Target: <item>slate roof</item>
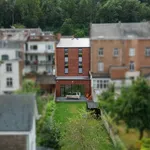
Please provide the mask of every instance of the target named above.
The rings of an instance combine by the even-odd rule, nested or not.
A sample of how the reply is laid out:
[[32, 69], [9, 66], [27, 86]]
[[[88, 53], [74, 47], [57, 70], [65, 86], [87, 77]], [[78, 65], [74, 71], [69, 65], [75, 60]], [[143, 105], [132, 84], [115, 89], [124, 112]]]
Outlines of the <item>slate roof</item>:
[[14, 131], [12, 132], [19, 131], [29, 131], [31, 130], [33, 118], [35, 110], [35, 103], [36, 103], [35, 99], [35, 95], [0, 95], [0, 131], [7, 131], [5, 132]]
[[116, 23], [98, 24], [91, 24], [91, 29], [90, 33], [91, 39], [123, 39], [150, 39], [150, 23], [148, 22], [142, 22], [140, 23]]
[[57, 43], [57, 48], [70, 48], [68, 47], [73, 48], [77, 48], [80, 47], [78, 48], [85, 47], [83, 48], [87, 47], [90, 47], [90, 42], [89, 38], [61, 38], [58, 44]]
[[36, 81], [37, 84], [56, 84], [56, 80], [54, 75], [38, 75]]

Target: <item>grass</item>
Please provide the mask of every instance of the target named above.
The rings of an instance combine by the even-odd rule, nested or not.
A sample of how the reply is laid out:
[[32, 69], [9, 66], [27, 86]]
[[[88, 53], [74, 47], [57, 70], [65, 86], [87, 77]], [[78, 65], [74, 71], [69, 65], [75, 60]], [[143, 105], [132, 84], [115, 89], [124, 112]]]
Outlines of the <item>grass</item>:
[[[124, 122], [120, 122], [117, 126], [118, 132], [119, 130], [119, 135], [122, 140], [128, 149], [132, 147], [136, 147], [137, 143], [139, 140], [139, 131], [135, 129], [129, 129], [127, 133], [126, 130], [126, 126]], [[150, 131], [145, 131], [144, 133], [144, 137], [150, 137]]]
[[78, 115], [80, 110], [85, 109], [86, 107], [86, 103], [84, 102], [77, 103], [69, 102], [66, 103], [65, 101], [64, 103], [62, 102], [60, 103], [56, 103], [56, 109], [54, 115], [54, 119], [53, 119], [55, 122], [60, 124], [64, 126], [70, 117], [71, 118], [76, 118]]

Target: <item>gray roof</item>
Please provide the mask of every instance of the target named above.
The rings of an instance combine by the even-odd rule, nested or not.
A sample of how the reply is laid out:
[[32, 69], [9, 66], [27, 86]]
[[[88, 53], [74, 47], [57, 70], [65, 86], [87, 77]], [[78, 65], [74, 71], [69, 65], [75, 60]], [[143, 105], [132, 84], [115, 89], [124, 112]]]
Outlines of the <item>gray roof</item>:
[[54, 75], [38, 75], [36, 81], [37, 84], [56, 84], [56, 80]]
[[0, 95], [0, 131], [14, 131], [30, 131], [32, 126], [34, 111], [35, 113], [35, 103], [36, 105], [35, 95]]
[[148, 22], [142, 22], [140, 23], [116, 23], [98, 24], [91, 24], [91, 29], [90, 33], [91, 39], [123, 39], [150, 39], [150, 23]]

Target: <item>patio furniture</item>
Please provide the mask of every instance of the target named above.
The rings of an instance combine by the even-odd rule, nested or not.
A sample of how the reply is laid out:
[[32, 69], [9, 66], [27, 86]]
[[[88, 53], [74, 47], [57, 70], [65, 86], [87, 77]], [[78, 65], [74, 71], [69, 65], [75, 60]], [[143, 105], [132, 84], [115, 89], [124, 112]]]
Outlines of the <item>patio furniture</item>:
[[81, 93], [80, 92], [76, 92], [71, 94], [66, 95], [66, 98], [69, 99], [69, 98], [74, 99], [80, 99]]

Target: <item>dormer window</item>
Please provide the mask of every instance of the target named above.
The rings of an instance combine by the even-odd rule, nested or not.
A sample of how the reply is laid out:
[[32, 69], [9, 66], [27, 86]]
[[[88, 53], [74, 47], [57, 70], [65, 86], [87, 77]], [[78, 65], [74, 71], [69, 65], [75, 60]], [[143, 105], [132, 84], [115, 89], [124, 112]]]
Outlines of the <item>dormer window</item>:
[[9, 60], [9, 56], [7, 55], [2, 55], [1, 58], [2, 61]]

